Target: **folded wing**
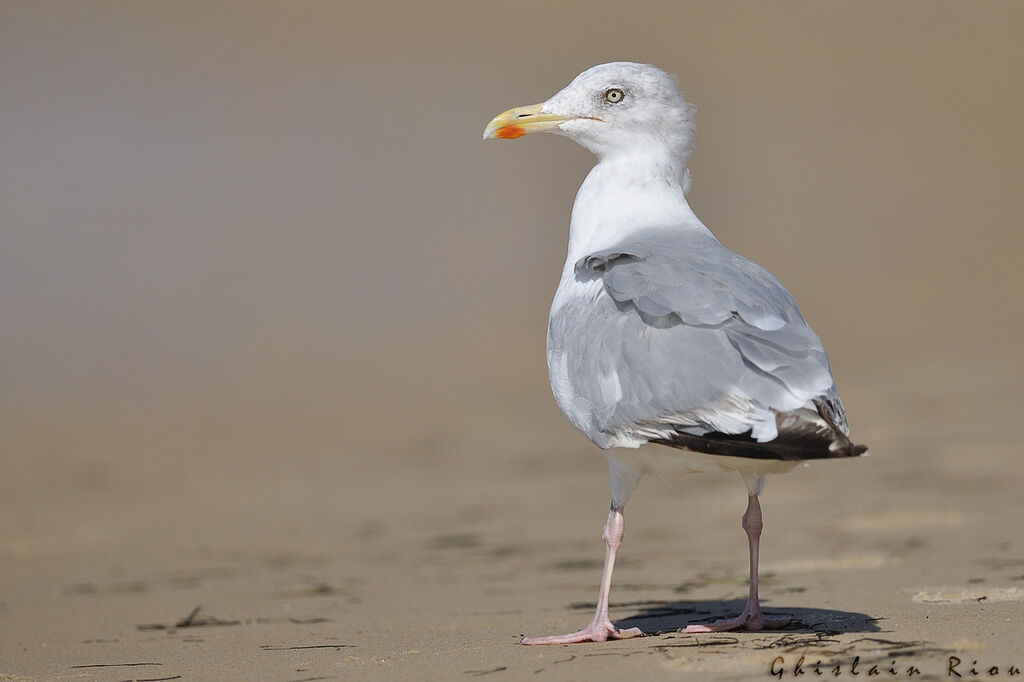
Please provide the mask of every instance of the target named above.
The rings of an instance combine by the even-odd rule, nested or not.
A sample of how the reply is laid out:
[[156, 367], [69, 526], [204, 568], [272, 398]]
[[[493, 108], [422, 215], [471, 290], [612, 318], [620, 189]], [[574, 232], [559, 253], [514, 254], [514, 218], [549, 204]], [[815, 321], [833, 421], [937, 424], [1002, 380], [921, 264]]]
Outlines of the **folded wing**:
[[654, 442], [715, 454], [774, 459], [802, 459], [856, 455], [864, 449], [850, 443], [844, 413], [821, 342], [803, 319], [791, 295], [769, 271], [725, 248], [711, 235], [693, 231], [648, 230], [633, 234], [624, 243], [589, 254], [574, 265], [577, 282], [598, 284], [595, 299], [566, 307], [551, 321], [552, 348], [559, 356], [553, 366], [564, 372], [575, 393], [588, 403], [591, 438], [604, 447]]

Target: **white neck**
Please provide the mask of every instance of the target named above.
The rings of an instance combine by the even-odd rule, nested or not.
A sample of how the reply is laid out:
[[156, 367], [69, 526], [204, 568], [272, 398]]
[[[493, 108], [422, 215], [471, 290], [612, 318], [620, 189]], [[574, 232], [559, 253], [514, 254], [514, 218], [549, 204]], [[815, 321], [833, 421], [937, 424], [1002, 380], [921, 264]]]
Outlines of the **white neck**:
[[580, 258], [596, 250], [612, 246], [635, 230], [661, 226], [682, 229], [696, 229], [710, 234], [689, 207], [684, 194], [686, 168], [669, 154], [661, 155], [644, 149], [644, 153], [619, 154], [601, 159], [588, 175], [578, 192], [571, 216], [567, 268]]

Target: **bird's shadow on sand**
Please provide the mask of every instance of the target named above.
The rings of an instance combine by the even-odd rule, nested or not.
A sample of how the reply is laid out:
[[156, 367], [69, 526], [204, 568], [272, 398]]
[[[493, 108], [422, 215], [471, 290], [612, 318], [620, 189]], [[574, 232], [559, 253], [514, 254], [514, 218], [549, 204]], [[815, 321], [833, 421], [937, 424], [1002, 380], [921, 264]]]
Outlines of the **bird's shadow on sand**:
[[[724, 601], [644, 602], [635, 602], [617, 605], [620, 609], [624, 606], [634, 606], [640, 609], [632, 615], [615, 621], [616, 626], [623, 629], [637, 627], [646, 634], [659, 634], [673, 632], [692, 624], [708, 624], [718, 619], [735, 617], [743, 610], [747, 601], [739, 599]], [[775, 631], [800, 632], [864, 633], [883, 631], [877, 624], [878, 618], [861, 613], [829, 609], [784, 606], [780, 607], [761, 605], [766, 619], [773, 621]]]

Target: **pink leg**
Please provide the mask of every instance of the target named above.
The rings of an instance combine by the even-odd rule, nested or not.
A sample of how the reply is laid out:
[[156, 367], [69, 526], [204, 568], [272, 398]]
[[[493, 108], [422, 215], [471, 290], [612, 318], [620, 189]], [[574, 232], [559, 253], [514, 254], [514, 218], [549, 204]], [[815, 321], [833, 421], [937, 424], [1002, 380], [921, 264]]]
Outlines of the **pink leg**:
[[771, 621], [764, 619], [759, 606], [758, 587], [758, 565], [759, 541], [763, 526], [761, 511], [757, 494], [751, 494], [748, 499], [748, 505], [741, 524], [748, 537], [750, 570], [748, 602], [741, 615], [735, 618], [717, 621], [709, 625], [689, 625], [683, 632], [692, 633], [718, 632], [739, 629], [755, 631], [766, 628], [772, 629], [784, 626], [788, 621]]
[[611, 639], [623, 639], [644, 635], [637, 627], [619, 631], [610, 621], [608, 611], [610, 588], [616, 553], [624, 535], [624, 519], [621, 508], [612, 507], [602, 535], [607, 548], [596, 611], [593, 620], [585, 629], [565, 635], [534, 638], [525, 637], [522, 641], [522, 645], [536, 645], [565, 644], [585, 642], [601, 642]]

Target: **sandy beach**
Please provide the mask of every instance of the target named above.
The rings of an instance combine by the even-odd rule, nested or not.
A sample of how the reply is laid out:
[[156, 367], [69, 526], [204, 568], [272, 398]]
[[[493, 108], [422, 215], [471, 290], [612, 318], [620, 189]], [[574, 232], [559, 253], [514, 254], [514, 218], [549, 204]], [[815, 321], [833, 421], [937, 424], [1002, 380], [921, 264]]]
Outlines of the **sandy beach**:
[[[649, 3], [627, 9], [612, 3], [392, 6], [134, 3], [63, 6], [24, 2], [0, 8], [4, 93], [0, 123], [0, 319], [0, 680], [433, 680], [790, 679], [889, 679], [1009, 679], [1024, 671], [1024, 441], [1018, 421], [1024, 380], [1020, 341], [1024, 326], [1024, 146], [1020, 4]], [[813, 464], [767, 480], [760, 592], [767, 615], [788, 618], [784, 630], [690, 635], [678, 629], [739, 612], [746, 594], [745, 491], [738, 475], [695, 475], [681, 487], [646, 478], [626, 509], [626, 531], [611, 596], [612, 620], [648, 635], [625, 641], [558, 647], [521, 647], [522, 636], [561, 633], [587, 624], [597, 595], [608, 494], [605, 457], [562, 418], [550, 394], [543, 355], [547, 311], [563, 259], [571, 199], [592, 161], [586, 152], [554, 137], [482, 143], [483, 125], [500, 110], [546, 99], [584, 67], [614, 59], [651, 61], [674, 73], [698, 112], [692, 207], [727, 246], [767, 266], [788, 286], [828, 350], [856, 440], [871, 446], [868, 458]]]

